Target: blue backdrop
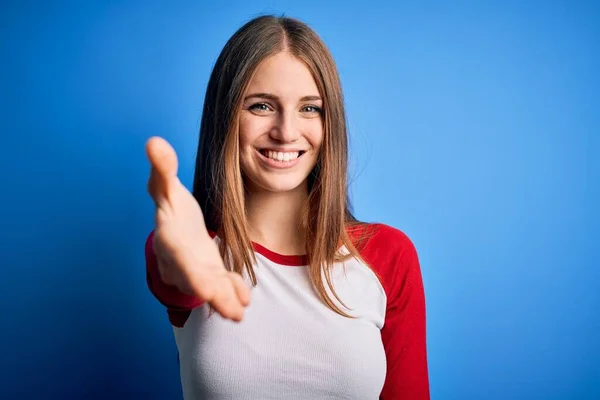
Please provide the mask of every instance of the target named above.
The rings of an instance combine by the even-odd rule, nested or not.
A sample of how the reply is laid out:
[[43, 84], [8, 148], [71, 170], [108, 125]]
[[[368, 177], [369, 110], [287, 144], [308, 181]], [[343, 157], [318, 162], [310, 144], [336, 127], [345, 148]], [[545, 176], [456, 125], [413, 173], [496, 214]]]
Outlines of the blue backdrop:
[[352, 144], [352, 197], [360, 219], [385, 222], [404, 230], [414, 240], [420, 255], [427, 297], [429, 362], [432, 394], [434, 399], [600, 399], [599, 163], [600, 127], [600, 7], [591, 2], [376, 2], [198, 2], [16, 2], [3, 2], [0, 11], [0, 184], [1, 258], [0, 399], [57, 398], [120, 398], [173, 399], [181, 395], [175, 346], [165, 312], [146, 289], [142, 244], [153, 225], [153, 206], [145, 191], [148, 170], [143, 144], [151, 135], [162, 135], [173, 143], [181, 158], [181, 179], [190, 186], [204, 92], [212, 65], [228, 37], [249, 18], [265, 12], [285, 13], [305, 20], [319, 32], [337, 59], [345, 91]]

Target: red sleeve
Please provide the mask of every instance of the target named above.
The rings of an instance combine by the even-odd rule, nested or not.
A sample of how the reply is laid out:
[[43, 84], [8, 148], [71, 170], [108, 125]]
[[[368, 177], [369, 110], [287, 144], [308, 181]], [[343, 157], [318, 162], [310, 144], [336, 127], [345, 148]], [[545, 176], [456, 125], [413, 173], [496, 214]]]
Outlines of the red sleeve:
[[158, 301], [167, 308], [168, 317], [172, 325], [178, 327], [183, 327], [193, 309], [202, 305], [202, 302], [196, 297], [182, 293], [175, 287], [164, 283], [159, 273], [157, 258], [154, 252], [153, 245], [154, 232], [151, 232], [146, 241], [145, 245], [146, 277], [148, 286], [151, 292]]
[[387, 373], [385, 382], [379, 400], [426, 400], [430, 398], [426, 343], [426, 321], [424, 289], [418, 256], [415, 247], [409, 238], [399, 230], [382, 224], [372, 225], [373, 233], [360, 251], [364, 259], [378, 274], [387, 297], [387, 304], [385, 322], [381, 332], [387, 360]]

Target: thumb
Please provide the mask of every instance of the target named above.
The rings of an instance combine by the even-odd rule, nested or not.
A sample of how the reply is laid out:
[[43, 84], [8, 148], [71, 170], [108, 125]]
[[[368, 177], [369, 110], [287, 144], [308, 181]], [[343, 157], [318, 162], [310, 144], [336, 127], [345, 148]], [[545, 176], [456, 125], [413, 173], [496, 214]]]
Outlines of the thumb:
[[154, 200], [158, 202], [162, 198], [167, 197], [168, 188], [172, 186], [173, 182], [177, 182], [178, 159], [175, 151], [171, 145], [164, 139], [159, 137], [151, 137], [146, 144], [146, 153], [151, 166], [150, 178], [148, 184], [149, 191]]
[[156, 170], [159, 175], [166, 180], [174, 177], [177, 175], [178, 165], [178, 161], [176, 153], [172, 146], [164, 139], [160, 137], [151, 137], [146, 144], [146, 152], [152, 168]]

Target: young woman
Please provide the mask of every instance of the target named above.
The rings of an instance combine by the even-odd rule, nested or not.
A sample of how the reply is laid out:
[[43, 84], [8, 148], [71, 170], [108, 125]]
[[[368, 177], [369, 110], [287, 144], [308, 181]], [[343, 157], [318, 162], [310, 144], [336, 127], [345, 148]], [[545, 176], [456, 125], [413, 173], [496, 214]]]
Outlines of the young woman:
[[306, 24], [294, 19], [263, 16], [246, 23], [227, 43], [214, 66], [205, 98], [192, 194], [177, 179], [177, 157], [171, 146], [161, 138], [151, 138], [145, 146], [151, 167], [148, 189], [156, 205], [156, 227], [146, 241], [147, 278], [150, 291], [166, 307], [179, 352], [182, 387], [185, 399], [429, 399], [424, 292], [418, 258], [413, 244], [401, 231], [383, 224], [359, 223], [352, 214], [347, 196], [347, 137], [342, 91], [334, 61], [320, 38]]

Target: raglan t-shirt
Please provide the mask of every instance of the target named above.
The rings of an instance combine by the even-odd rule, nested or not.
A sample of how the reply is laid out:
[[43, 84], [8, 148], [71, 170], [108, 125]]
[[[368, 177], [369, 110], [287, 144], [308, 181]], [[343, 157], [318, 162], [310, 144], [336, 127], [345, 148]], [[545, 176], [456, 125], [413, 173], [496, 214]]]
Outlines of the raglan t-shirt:
[[418, 256], [412, 241], [401, 231], [383, 224], [366, 224], [363, 229], [369, 229], [371, 234], [359, 249], [362, 261], [354, 257], [334, 265], [331, 277], [335, 291], [344, 305], [328, 292], [337, 306], [355, 318], [347, 318], [336, 313], [323, 304], [310, 283], [305, 257], [278, 254], [258, 244], [253, 244], [257, 262], [254, 266], [257, 282], [255, 287], [245, 278], [251, 290], [251, 301], [241, 322], [226, 320], [217, 313], [209, 314], [209, 306], [193, 296], [184, 294], [161, 280], [152, 244], [153, 232], [148, 237], [145, 248], [147, 280], [151, 293], [165, 306], [172, 327], [179, 354], [181, 383], [185, 399], [207, 399], [214, 400], [247, 399], [259, 400], [278, 399], [293, 400], [297, 399], [416, 400], [429, 399], [429, 385], [426, 348], [426, 327], [424, 291]]

